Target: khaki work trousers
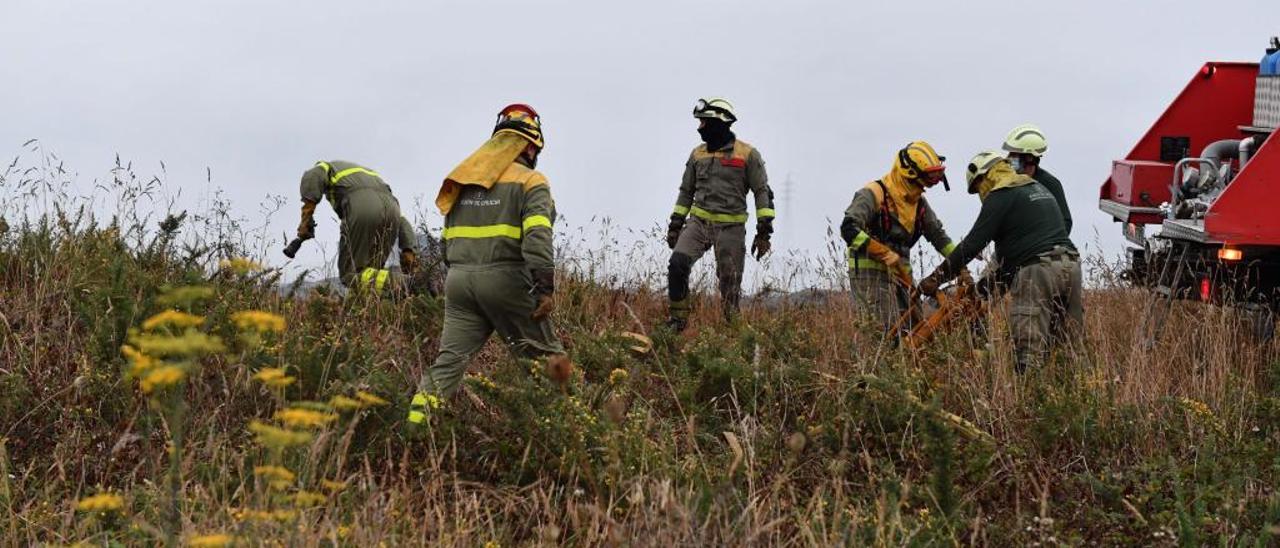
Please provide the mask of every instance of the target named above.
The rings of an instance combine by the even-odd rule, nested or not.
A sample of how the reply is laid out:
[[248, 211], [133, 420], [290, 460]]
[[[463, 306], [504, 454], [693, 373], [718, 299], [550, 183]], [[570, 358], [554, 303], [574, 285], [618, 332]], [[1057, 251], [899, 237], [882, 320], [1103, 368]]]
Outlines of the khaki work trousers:
[[420, 382], [420, 392], [449, 396], [455, 392], [473, 355], [480, 350], [495, 330], [515, 356], [530, 359], [564, 352], [549, 319], [534, 321], [530, 317], [536, 306], [536, 299], [530, 292], [533, 286], [531, 277], [523, 265], [455, 265], [449, 269], [445, 283], [445, 314], [439, 352], [436, 360]]
[[343, 284], [350, 288], [369, 286], [379, 292], [403, 285], [400, 274], [394, 275], [384, 268], [387, 259], [397, 241], [401, 215], [398, 206], [390, 195], [370, 190], [361, 190], [352, 193], [348, 198], [348, 211], [341, 223], [338, 256], [339, 277]]
[[882, 328], [886, 336], [896, 337], [907, 334], [913, 326], [910, 322], [905, 322], [898, 333], [891, 332], [911, 304], [909, 292], [885, 270], [866, 268], [849, 270], [851, 294], [855, 310], [871, 319]]
[[1043, 365], [1052, 347], [1064, 343], [1073, 352], [1079, 352], [1083, 326], [1082, 273], [1078, 253], [1065, 247], [1057, 247], [1018, 269], [1010, 293], [1011, 300], [1009, 318], [1011, 336], [1015, 349], [1016, 363], [1019, 371]]
[[[738, 310], [741, 298], [741, 288], [746, 253], [745, 238], [746, 232], [744, 224], [737, 223], [731, 224], [710, 222], [696, 217], [691, 217], [681, 232], [674, 249], [675, 253], [683, 254], [691, 259], [690, 267], [713, 247], [716, 264], [716, 272], [723, 311], [727, 318]], [[682, 274], [685, 280], [670, 280], [671, 285], [677, 284], [687, 288], [689, 271], [685, 270]]]

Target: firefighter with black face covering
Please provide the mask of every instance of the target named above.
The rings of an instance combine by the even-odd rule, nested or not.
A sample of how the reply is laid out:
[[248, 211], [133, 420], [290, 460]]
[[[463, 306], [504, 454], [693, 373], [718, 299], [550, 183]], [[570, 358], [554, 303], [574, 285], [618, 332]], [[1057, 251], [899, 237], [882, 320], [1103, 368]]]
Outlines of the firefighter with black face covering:
[[892, 333], [894, 325], [900, 325], [900, 331], [907, 331], [913, 326], [908, 322], [898, 322], [914, 305], [912, 271], [909, 258], [910, 250], [922, 236], [940, 253], [947, 256], [955, 247], [940, 221], [923, 196], [924, 192], [940, 182], [946, 184], [944, 160], [928, 142], [916, 141], [899, 150], [888, 174], [857, 191], [845, 212], [841, 225], [841, 236], [847, 245], [850, 284], [855, 307], [870, 316], [885, 329], [886, 334], [895, 338], [903, 333]]
[[690, 311], [689, 279], [693, 265], [709, 250], [714, 249], [723, 316], [730, 320], [739, 308], [742, 277], [746, 253], [745, 224], [749, 218], [746, 197], [749, 191], [754, 197], [757, 225], [750, 251], [758, 261], [769, 252], [774, 217], [773, 194], [768, 185], [764, 162], [758, 150], [736, 137], [730, 127], [737, 120], [733, 105], [724, 98], [708, 98], [697, 101], [692, 114], [699, 121], [698, 132], [704, 142], [693, 150], [686, 164], [675, 207], [670, 219], [667, 242], [673, 251], [669, 263], [669, 326], [678, 332], [686, 328]]

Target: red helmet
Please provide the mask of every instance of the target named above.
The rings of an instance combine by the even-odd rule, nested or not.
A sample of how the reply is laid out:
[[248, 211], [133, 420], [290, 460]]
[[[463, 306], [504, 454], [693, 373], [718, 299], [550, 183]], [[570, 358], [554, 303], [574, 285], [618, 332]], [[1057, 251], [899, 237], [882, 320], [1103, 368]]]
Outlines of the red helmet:
[[493, 133], [506, 132], [516, 133], [524, 137], [540, 149], [544, 147], [544, 143], [539, 113], [527, 104], [512, 104], [505, 107], [499, 112]]

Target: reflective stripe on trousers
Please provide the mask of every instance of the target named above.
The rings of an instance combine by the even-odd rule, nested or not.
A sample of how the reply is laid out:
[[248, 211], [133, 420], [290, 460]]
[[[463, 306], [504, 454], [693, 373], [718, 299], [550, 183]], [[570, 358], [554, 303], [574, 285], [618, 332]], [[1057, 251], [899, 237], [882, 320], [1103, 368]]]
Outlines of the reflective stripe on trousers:
[[366, 268], [361, 272], [360, 279], [360, 287], [369, 287], [372, 282], [375, 292], [383, 291], [390, 276], [390, 270], [371, 268]]

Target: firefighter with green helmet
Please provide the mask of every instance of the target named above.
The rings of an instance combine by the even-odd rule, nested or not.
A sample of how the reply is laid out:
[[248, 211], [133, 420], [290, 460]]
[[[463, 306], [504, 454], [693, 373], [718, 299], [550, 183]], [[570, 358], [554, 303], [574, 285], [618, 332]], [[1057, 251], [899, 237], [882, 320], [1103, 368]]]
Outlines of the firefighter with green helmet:
[[[942, 255], [950, 254], [955, 246], [945, 231], [941, 222], [922, 194], [940, 182], [947, 186], [944, 159], [927, 141], [913, 141], [896, 153], [891, 170], [881, 178], [867, 184], [856, 192], [842, 219], [840, 234], [847, 246], [850, 285], [854, 306], [871, 317], [884, 328], [886, 335], [895, 339], [911, 328], [911, 322], [898, 322], [908, 311], [915, 310], [915, 298], [912, 294], [912, 272], [909, 256], [912, 249], [922, 236]], [[894, 332], [894, 325], [899, 325], [899, 332]]]
[[544, 143], [540, 118], [532, 107], [516, 103], [501, 110], [491, 138], [445, 178], [435, 203], [445, 218], [443, 237], [448, 272], [445, 283], [445, 315], [438, 357], [419, 382], [419, 389], [410, 402], [409, 424], [422, 424], [457, 388], [472, 357], [496, 331], [516, 356], [526, 358], [548, 357], [548, 371], [562, 371], [565, 379], [571, 367], [549, 319], [555, 305], [553, 229], [556, 212], [547, 177], [534, 169]]
[[769, 252], [774, 216], [773, 194], [768, 184], [764, 161], [759, 151], [737, 137], [730, 128], [737, 119], [733, 105], [724, 98], [698, 99], [692, 114], [699, 121], [698, 132], [703, 142], [692, 151], [686, 163], [677, 199], [668, 227], [667, 242], [672, 251], [668, 267], [669, 319], [666, 325], [681, 332], [687, 325], [691, 307], [689, 280], [694, 264], [709, 250], [713, 248], [723, 316], [730, 320], [739, 308], [746, 251], [746, 223], [749, 218], [746, 196], [749, 191], [754, 198], [757, 223], [751, 251], [758, 261]]
[[[361, 165], [339, 160], [317, 162], [302, 175], [299, 192], [303, 203], [296, 241], [285, 254], [291, 256], [301, 242], [314, 237], [314, 213], [322, 198], [330, 203], [341, 221], [338, 254], [339, 279], [348, 288], [383, 293], [392, 289], [404, 287], [404, 275], [411, 275], [417, 264], [417, 239], [411, 225], [401, 214], [398, 200], [378, 173]], [[400, 251], [400, 263], [403, 274], [391, 272], [384, 266], [393, 246], [398, 243]]]
[[1083, 323], [1082, 276], [1078, 253], [1071, 245], [1059, 204], [1054, 194], [1028, 175], [1017, 173], [1011, 163], [999, 152], [987, 151], [974, 156], [967, 168], [968, 192], [979, 195], [982, 205], [978, 217], [970, 231], [936, 270], [920, 282], [919, 292], [933, 296], [941, 285], [954, 277], [993, 240], [999, 260], [999, 277], [1012, 280], [1009, 325], [1015, 349], [1016, 367], [1019, 372], [1043, 364], [1052, 345], [1062, 342], [1073, 345], [1078, 343]]
[[1024, 124], [1014, 128], [1007, 134], [1002, 147], [1011, 166], [1017, 173], [1030, 176], [1048, 190], [1054, 197], [1059, 207], [1069, 237], [1072, 227], [1072, 219], [1062, 184], [1057, 178], [1041, 166], [1042, 159], [1048, 147], [1044, 133], [1036, 125]]

